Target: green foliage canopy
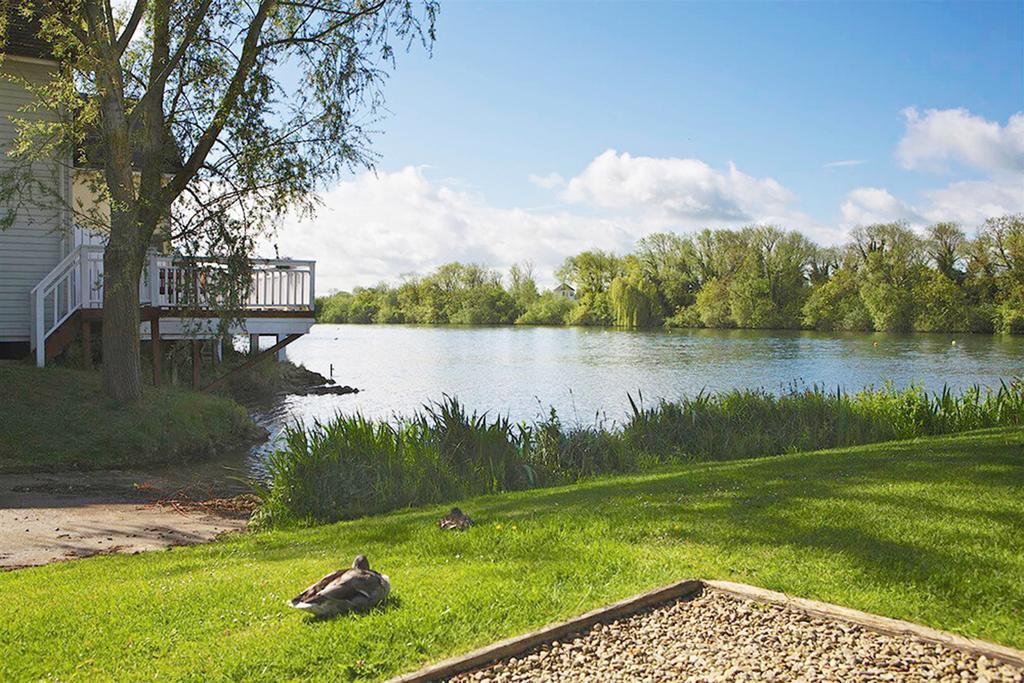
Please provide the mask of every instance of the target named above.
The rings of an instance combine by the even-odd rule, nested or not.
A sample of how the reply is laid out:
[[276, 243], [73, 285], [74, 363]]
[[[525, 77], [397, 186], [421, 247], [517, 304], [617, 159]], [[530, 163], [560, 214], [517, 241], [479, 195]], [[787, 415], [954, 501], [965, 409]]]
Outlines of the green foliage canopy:
[[555, 274], [557, 281], [575, 288], [574, 300], [555, 290], [540, 293], [531, 264], [515, 264], [506, 277], [477, 265], [448, 264], [423, 277], [409, 279], [396, 288], [385, 284], [332, 295], [320, 301], [319, 320], [327, 322], [399, 322], [485, 324], [602, 325], [628, 328], [683, 327], [876, 331], [980, 332], [1024, 333], [1024, 215], [990, 218], [971, 239], [954, 223], [936, 223], [920, 235], [903, 223], [869, 225], [853, 230], [848, 245], [822, 248], [798, 233], [771, 226], [752, 226], [738, 230], [703, 230], [692, 237], [658, 232], [639, 240], [633, 253], [622, 256], [592, 249], [566, 259]]

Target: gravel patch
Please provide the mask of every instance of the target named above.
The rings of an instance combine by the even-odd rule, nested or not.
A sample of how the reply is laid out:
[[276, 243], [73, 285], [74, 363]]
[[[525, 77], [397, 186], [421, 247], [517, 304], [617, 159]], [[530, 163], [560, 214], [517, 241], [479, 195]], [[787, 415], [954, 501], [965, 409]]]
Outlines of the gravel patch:
[[630, 617], [594, 627], [561, 641], [551, 642], [522, 655], [452, 678], [456, 682], [567, 681], [700, 681], [926, 681], [957, 681], [1024, 682], [1024, 670], [1000, 662], [905, 636], [888, 636], [855, 625], [816, 618], [797, 610], [747, 600], [707, 590], [694, 599], [676, 601]]

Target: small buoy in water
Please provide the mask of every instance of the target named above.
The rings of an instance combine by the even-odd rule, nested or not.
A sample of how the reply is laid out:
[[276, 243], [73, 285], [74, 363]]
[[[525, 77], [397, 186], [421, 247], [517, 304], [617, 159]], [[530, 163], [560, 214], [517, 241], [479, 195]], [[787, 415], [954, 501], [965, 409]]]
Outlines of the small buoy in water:
[[957, 344], [956, 340], [952, 340], [951, 343], [951, 345], [955, 346]]
[[876, 340], [874, 343], [873, 341], [873, 346], [876, 347], [878, 346], [878, 342]]

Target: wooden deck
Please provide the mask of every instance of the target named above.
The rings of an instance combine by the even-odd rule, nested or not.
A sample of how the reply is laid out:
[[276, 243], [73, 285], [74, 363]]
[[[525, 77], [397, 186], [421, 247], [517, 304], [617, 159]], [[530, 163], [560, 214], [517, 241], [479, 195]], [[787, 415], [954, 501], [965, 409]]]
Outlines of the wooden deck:
[[[241, 308], [226, 313], [203, 287], [207, 275], [225, 265], [216, 259], [177, 259], [173, 256], [153, 253], [150, 257], [140, 282], [140, 338], [158, 343], [162, 340], [205, 340], [222, 336], [222, 318], [229, 315], [227, 334], [272, 335], [279, 341], [307, 333], [314, 322], [315, 292], [315, 261], [255, 259], [251, 261], [250, 287]], [[32, 290], [32, 343], [37, 365], [42, 366], [57, 355], [77, 336], [90, 337], [93, 323], [102, 319], [103, 285], [103, 250], [102, 246], [82, 245], [74, 250]]]

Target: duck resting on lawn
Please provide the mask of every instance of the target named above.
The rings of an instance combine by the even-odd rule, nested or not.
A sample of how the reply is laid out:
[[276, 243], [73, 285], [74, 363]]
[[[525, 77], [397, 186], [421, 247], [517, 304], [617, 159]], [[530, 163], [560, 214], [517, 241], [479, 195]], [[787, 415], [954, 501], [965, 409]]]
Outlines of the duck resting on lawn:
[[309, 612], [320, 618], [325, 618], [356, 611], [366, 611], [383, 602], [388, 596], [390, 589], [389, 577], [371, 569], [367, 558], [362, 554], [355, 558], [351, 568], [335, 571], [325, 576], [289, 602], [292, 607]]
[[450, 512], [439, 520], [439, 528], [443, 530], [455, 530], [464, 531], [474, 524], [473, 520], [470, 518], [457, 507], [453, 507]]

